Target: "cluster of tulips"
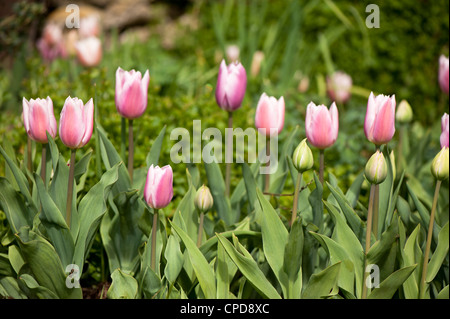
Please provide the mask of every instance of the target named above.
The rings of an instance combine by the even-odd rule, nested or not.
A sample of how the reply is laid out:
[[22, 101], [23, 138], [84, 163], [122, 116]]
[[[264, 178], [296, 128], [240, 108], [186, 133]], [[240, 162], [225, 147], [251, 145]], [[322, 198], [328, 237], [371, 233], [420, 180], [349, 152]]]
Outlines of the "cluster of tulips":
[[[59, 128], [55, 117], [51, 97], [44, 99], [23, 99], [23, 120], [26, 131], [30, 139], [42, 144], [41, 176], [44, 183], [47, 179], [46, 164], [46, 144], [56, 138], [58, 131], [61, 142], [71, 150], [68, 179], [65, 221], [70, 229], [72, 225], [73, 194], [76, 151], [86, 145], [92, 137], [94, 128], [94, 103], [91, 98], [85, 105], [81, 99], [68, 97], [65, 102], [60, 115]], [[389, 96], [371, 93], [368, 98], [367, 109], [364, 125], [364, 131], [368, 141], [375, 145], [375, 152], [369, 159], [365, 168], [365, 177], [371, 184], [367, 224], [365, 253], [371, 249], [371, 232], [377, 233], [377, 214], [379, 202], [379, 186], [385, 179], [388, 174], [388, 168], [381, 147], [391, 141], [395, 133], [395, 121], [409, 121], [411, 117], [411, 107], [403, 101], [396, 110], [395, 95]], [[307, 105], [305, 123], [305, 138], [300, 142], [291, 155], [292, 163], [298, 172], [295, 188], [292, 212], [291, 226], [297, 222], [298, 202], [303, 173], [313, 168], [314, 164], [313, 154], [308, 143], [319, 150], [319, 182], [324, 184], [325, 158], [325, 150], [334, 145], [338, 137], [339, 127], [339, 116], [336, 101], [329, 107], [312, 102]], [[142, 116], [147, 108], [147, 96], [150, 77], [148, 69], [143, 75], [136, 70], [126, 71], [119, 67], [116, 72], [115, 102], [117, 110], [122, 118], [122, 129], [124, 130], [128, 119], [128, 177], [132, 184], [136, 174], [134, 167], [133, 121]], [[158, 211], [168, 206], [173, 197], [173, 170], [169, 164], [162, 167], [151, 164], [148, 169], [145, 183], [142, 192], [144, 201], [154, 213], [150, 240], [151, 245], [150, 268], [157, 273], [156, 247], [158, 230]], [[223, 60], [219, 69], [215, 95], [218, 106], [228, 112], [228, 127], [233, 128], [233, 113], [241, 107], [246, 92], [247, 76], [245, 68], [237, 61], [227, 65]], [[285, 116], [285, 103], [283, 95], [278, 98], [262, 93], [256, 108], [255, 125], [259, 132], [268, 136], [278, 135], [283, 129]], [[449, 114], [444, 114], [442, 118], [442, 132], [440, 138], [441, 150], [434, 159], [431, 170], [437, 181], [434, 201], [430, 219], [430, 227], [424, 261], [425, 275], [431, 243], [431, 233], [440, 183], [449, 176]], [[213, 194], [205, 184], [196, 191], [195, 204], [201, 213], [197, 247], [201, 246], [204, 214], [214, 207], [215, 196], [230, 196], [230, 185], [231, 163], [226, 163], [225, 194]], [[347, 99], [349, 95], [347, 88], [352, 81], [341, 75], [345, 82], [342, 86], [330, 84], [330, 94], [339, 103]], [[441, 66], [439, 80], [442, 90], [448, 94], [448, 58], [441, 57]], [[264, 189], [268, 192], [270, 183], [270, 174], [266, 174]], [[367, 290], [363, 289], [362, 298], [367, 297]], [[421, 285], [425, 285], [425, 278], [422, 278]]]

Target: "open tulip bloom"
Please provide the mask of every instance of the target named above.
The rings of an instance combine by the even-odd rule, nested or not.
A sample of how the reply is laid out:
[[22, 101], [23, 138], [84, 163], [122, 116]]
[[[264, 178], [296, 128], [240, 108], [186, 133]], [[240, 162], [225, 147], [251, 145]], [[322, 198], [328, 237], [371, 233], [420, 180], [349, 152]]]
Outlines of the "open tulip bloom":
[[78, 41], [75, 45], [76, 54], [80, 63], [86, 67], [92, 67], [97, 65], [101, 62], [102, 56], [102, 44], [100, 39], [96, 37], [92, 36]]
[[271, 135], [272, 133], [278, 135], [282, 130], [284, 125], [285, 113], [285, 105], [284, 98], [280, 97], [278, 100], [274, 97], [269, 97], [265, 92], [261, 96], [256, 109], [255, 118], [255, 126], [259, 131], [267, 136]]
[[393, 137], [395, 132], [395, 110], [396, 106], [395, 95], [391, 97], [387, 96], [381, 94], [375, 97], [372, 91], [368, 100], [367, 109], [364, 126], [364, 131], [367, 138], [370, 142], [374, 143], [377, 147], [383, 144], [387, 144]]

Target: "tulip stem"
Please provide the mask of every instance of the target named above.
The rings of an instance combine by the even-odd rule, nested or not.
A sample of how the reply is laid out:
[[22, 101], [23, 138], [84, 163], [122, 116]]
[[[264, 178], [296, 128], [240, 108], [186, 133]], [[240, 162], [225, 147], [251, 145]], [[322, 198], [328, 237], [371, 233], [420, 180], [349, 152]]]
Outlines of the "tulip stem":
[[204, 214], [205, 213], [201, 212], [200, 217], [199, 227], [198, 231], [197, 246], [198, 247], [200, 247], [201, 246], [203, 231], [204, 218]]
[[232, 129], [233, 127], [233, 114], [232, 112], [228, 112], [228, 130], [226, 140], [226, 152], [225, 150], [226, 158], [226, 173], [225, 178], [226, 194], [227, 198], [230, 194], [231, 174], [231, 164], [233, 157], [233, 149], [232, 151], [233, 139]]
[[126, 120], [123, 116], [121, 119], [121, 157], [124, 161], [125, 160], [126, 154]]
[[44, 183], [45, 186], [46, 184], [46, 151], [47, 149], [46, 144], [42, 144], [41, 164], [41, 177]]
[[373, 205], [374, 207], [373, 226], [373, 232], [376, 240], [377, 238], [378, 240], [378, 231], [379, 221], [378, 223], [379, 217], [379, 185], [378, 183], [375, 187], [374, 201]]
[[32, 166], [32, 141], [30, 137], [28, 135], [27, 140], [27, 165], [30, 172], [32, 172], [33, 167]]
[[362, 299], [366, 299], [367, 295], [367, 290], [368, 288], [366, 282], [367, 276], [368, 274], [365, 269], [367, 265], [367, 253], [369, 252], [371, 245], [372, 222], [373, 216], [374, 199], [375, 195], [375, 186], [376, 185], [372, 184], [370, 190], [370, 194], [368, 210], [366, 229], [365, 248], [365, 256], [364, 277], [362, 291]]
[[424, 256], [424, 260], [420, 285], [420, 299], [424, 299], [426, 288], [426, 279], [428, 264], [429, 255], [430, 251], [433, 231], [434, 219], [438, 198], [441, 182], [439, 179], [436, 184], [434, 196], [430, 218], [428, 231], [427, 238], [426, 247]]
[[133, 120], [131, 119], [129, 119], [129, 130], [128, 134], [129, 140], [128, 163], [128, 171], [130, 178], [130, 182], [132, 185], [133, 181], [133, 167], [134, 151], [133, 132]]
[[154, 209], [153, 219], [152, 228], [151, 248], [151, 268], [156, 274], [155, 262], [156, 264], [156, 240], [158, 225], [158, 209]]
[[292, 215], [290, 224], [292, 227], [292, 225], [295, 221], [297, 214], [298, 200], [302, 178], [302, 173], [298, 172], [296, 184], [295, 188], [293, 204]]
[[[270, 182], [270, 174], [267, 172], [266, 171], [265, 180], [264, 192], [268, 193], [269, 192]], [[270, 137], [266, 142], [266, 155], [269, 156], [269, 160], [267, 162], [266, 166], [269, 167], [270, 167]]]
[[71, 224], [71, 219], [72, 201], [73, 195], [74, 177], [75, 159], [76, 153], [76, 149], [72, 149], [71, 152], [69, 171], [68, 188], [67, 192], [66, 213], [66, 222], [70, 230]]
[[324, 181], [324, 151], [322, 148], [319, 153], [319, 179], [321, 183], [322, 185]]

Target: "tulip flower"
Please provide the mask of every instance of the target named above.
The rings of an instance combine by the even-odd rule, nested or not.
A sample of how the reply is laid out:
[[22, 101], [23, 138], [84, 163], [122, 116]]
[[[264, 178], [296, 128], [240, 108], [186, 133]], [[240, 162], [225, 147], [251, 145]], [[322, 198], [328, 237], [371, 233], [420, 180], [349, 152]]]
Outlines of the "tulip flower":
[[149, 206], [154, 209], [160, 209], [165, 207], [169, 204], [172, 199], [173, 195], [173, 174], [171, 166], [167, 165], [161, 168], [159, 166], [155, 166], [151, 165], [148, 171], [147, 176], [144, 192], [144, 197]]
[[203, 186], [199, 188], [196, 194], [195, 201], [194, 200], [195, 205], [200, 212], [200, 218], [198, 235], [197, 242], [197, 247], [200, 247], [202, 240], [203, 229], [204, 217], [204, 213], [211, 209], [213, 207], [213, 203], [214, 203], [212, 195], [209, 188], [207, 186], [203, 185]]
[[372, 184], [379, 184], [383, 182], [386, 178], [388, 173], [387, 166], [383, 153], [377, 149], [377, 152], [371, 156], [365, 167], [365, 175], [368, 181]]
[[41, 98], [27, 100], [23, 97], [23, 116], [24, 126], [29, 137], [33, 140], [40, 143], [48, 143], [48, 139], [46, 133], [47, 131], [54, 139], [57, 133], [57, 124], [53, 110], [53, 103], [49, 96], [45, 99], [39, 99]]
[[227, 66], [224, 60], [222, 60], [219, 71], [215, 95], [217, 103], [224, 110], [231, 112], [241, 107], [242, 102], [245, 94], [247, 82], [246, 70], [241, 63], [234, 62]]
[[405, 124], [411, 122], [413, 118], [413, 113], [412, 109], [410, 105], [406, 100], [402, 100], [399, 104], [397, 108], [396, 115], [396, 119], [398, 123]]
[[167, 206], [173, 198], [173, 174], [171, 166], [167, 165], [161, 168], [158, 166], [151, 165], [148, 171], [144, 191], [144, 199], [150, 207], [154, 209], [152, 228], [151, 251], [151, 268], [155, 271], [156, 267], [155, 263], [156, 237], [158, 222], [158, 210]]
[[219, 70], [215, 94], [216, 101], [219, 107], [227, 111], [228, 111], [228, 131], [226, 149], [226, 163], [225, 188], [226, 196], [230, 196], [230, 189], [232, 153], [232, 126], [233, 128], [232, 112], [241, 107], [242, 102], [246, 91], [247, 79], [246, 71], [242, 64], [237, 62], [234, 62], [227, 66], [224, 60], [222, 60]]
[[100, 39], [96, 37], [93, 36], [80, 40], [75, 44], [75, 48], [78, 59], [81, 64], [86, 67], [92, 67], [97, 65], [101, 62], [102, 56], [102, 45]]
[[448, 95], [449, 93], [449, 58], [444, 56], [445, 55], [441, 55], [439, 61], [439, 75], [438, 77], [440, 86], [442, 91]]
[[445, 147], [449, 147], [449, 114], [445, 113], [442, 118], [441, 121], [441, 131], [440, 140], [441, 148]]
[[327, 92], [330, 98], [338, 103], [346, 103], [351, 96], [352, 79], [349, 75], [341, 71], [338, 71], [331, 75], [327, 77]]
[[59, 129], [59, 134], [63, 144], [72, 149], [77, 149], [82, 147], [88, 143], [91, 138], [93, 130], [94, 110], [94, 106], [92, 97], [84, 106], [82, 100], [76, 98], [72, 98], [69, 96], [65, 102], [61, 114]]
[[258, 130], [262, 133], [268, 136], [272, 134], [279, 134], [282, 130], [284, 125], [285, 111], [285, 105], [284, 98], [280, 97], [278, 100], [274, 97], [269, 97], [264, 92], [261, 96], [256, 109], [255, 120], [255, 125]]
[[374, 96], [372, 91], [368, 100], [367, 110], [365, 119], [364, 130], [365, 134], [369, 141], [378, 146], [388, 143], [394, 135], [395, 131], [395, 110], [396, 106], [395, 95], [391, 97], [383, 95]]
[[58, 57], [65, 55], [64, 40], [62, 30], [59, 26], [53, 23], [48, 23], [44, 28], [42, 33], [42, 37], [38, 39], [36, 45], [43, 59], [49, 62], [53, 60]]

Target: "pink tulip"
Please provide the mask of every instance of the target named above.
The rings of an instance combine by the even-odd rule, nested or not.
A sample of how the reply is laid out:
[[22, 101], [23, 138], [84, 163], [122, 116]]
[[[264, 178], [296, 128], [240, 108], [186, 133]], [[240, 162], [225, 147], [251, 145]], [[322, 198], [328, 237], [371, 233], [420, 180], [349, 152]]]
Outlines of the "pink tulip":
[[449, 147], [449, 114], [445, 113], [442, 118], [441, 123], [441, 130], [442, 132], [440, 136], [440, 140], [441, 148], [448, 147]]
[[443, 55], [441, 55], [439, 61], [439, 83], [442, 90], [444, 92], [448, 95], [449, 93], [449, 60], [448, 56], [447, 58]]
[[165, 207], [169, 204], [172, 199], [173, 195], [173, 172], [171, 166], [167, 165], [161, 168], [159, 166], [155, 166], [151, 165], [148, 171], [146, 181], [144, 192], [144, 198], [150, 207], [154, 209], [160, 209]]
[[92, 136], [94, 116], [94, 106], [92, 98], [84, 105], [82, 101], [76, 97], [72, 99], [69, 95], [65, 102], [61, 113], [59, 129], [59, 134], [62, 142], [68, 147], [72, 149], [80, 148], [87, 144]]
[[80, 40], [75, 44], [75, 48], [78, 59], [81, 64], [86, 67], [90, 67], [98, 65], [101, 61], [102, 57], [102, 45], [100, 39], [92, 36], [87, 38]]
[[255, 117], [255, 125], [259, 131], [268, 136], [271, 135], [271, 130], [276, 132], [278, 135], [282, 130], [284, 125], [285, 111], [285, 105], [284, 98], [280, 97], [278, 101], [275, 97], [268, 97], [264, 92], [261, 96], [257, 106]]
[[339, 128], [339, 123], [338, 110], [335, 103], [333, 102], [329, 110], [325, 105], [316, 106], [312, 101], [307, 107], [305, 125], [306, 136], [309, 142], [315, 147], [320, 149], [324, 149], [333, 145], [337, 139]]
[[35, 100], [31, 98], [29, 102], [23, 97], [23, 116], [24, 126], [28, 135], [35, 141], [41, 143], [48, 143], [48, 139], [46, 133], [47, 131], [54, 139], [57, 133], [57, 123], [54, 115], [53, 108], [53, 104], [51, 99], [48, 96], [46, 99], [42, 99], [38, 98]]
[[241, 107], [242, 102], [245, 94], [247, 82], [247, 77], [245, 68], [243, 67], [241, 63], [234, 62], [227, 66], [224, 60], [222, 60], [219, 71], [215, 95], [217, 103], [224, 110], [231, 112]]
[[368, 140], [377, 145], [380, 145], [388, 143], [394, 135], [395, 131], [395, 110], [396, 106], [395, 95], [391, 97], [383, 95], [374, 96], [373, 92], [371, 92], [368, 101], [364, 127], [365, 134]]
[[145, 111], [147, 107], [147, 103], [148, 87], [150, 78], [148, 70], [145, 73], [143, 77], [140, 72], [135, 70], [127, 71], [124, 70], [119, 67], [116, 72], [116, 79], [115, 98], [116, 108], [120, 115], [129, 119], [134, 119], [140, 117]]
[[337, 72], [327, 78], [327, 91], [330, 98], [338, 103], [345, 103], [351, 96], [352, 78], [347, 74], [338, 70]]

